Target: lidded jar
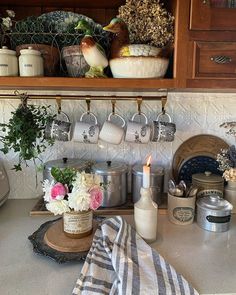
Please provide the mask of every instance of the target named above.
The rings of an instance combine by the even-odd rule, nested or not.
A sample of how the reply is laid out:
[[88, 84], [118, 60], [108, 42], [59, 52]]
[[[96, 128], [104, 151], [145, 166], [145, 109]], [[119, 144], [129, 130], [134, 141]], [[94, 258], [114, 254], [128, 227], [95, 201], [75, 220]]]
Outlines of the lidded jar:
[[13, 50], [8, 49], [8, 47], [4, 46], [1, 48], [0, 49], [0, 76], [18, 76], [18, 63], [16, 55], [16, 52]]
[[223, 178], [219, 175], [213, 174], [209, 171], [205, 171], [205, 173], [201, 173], [193, 174], [192, 177], [192, 184], [198, 188], [197, 198], [212, 195], [217, 195], [223, 197], [224, 183], [224, 182]]
[[44, 75], [43, 58], [40, 51], [36, 50], [29, 46], [28, 49], [24, 49], [20, 50], [19, 63], [20, 76], [27, 76], [25, 77], [34, 76], [42, 76]]

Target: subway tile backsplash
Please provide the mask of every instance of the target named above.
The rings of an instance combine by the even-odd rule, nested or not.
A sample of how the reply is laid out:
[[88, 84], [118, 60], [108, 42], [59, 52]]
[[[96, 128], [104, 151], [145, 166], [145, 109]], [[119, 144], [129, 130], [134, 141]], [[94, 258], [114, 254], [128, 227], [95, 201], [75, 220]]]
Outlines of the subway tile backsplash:
[[[165, 183], [170, 175], [173, 156], [177, 148], [186, 140], [190, 137], [199, 134], [212, 134], [221, 137], [229, 144], [235, 144], [235, 137], [225, 134], [225, 130], [218, 127], [221, 123], [227, 121], [236, 121], [236, 94], [228, 93], [187, 93], [173, 92], [168, 94], [168, 100], [166, 106], [166, 111], [170, 114], [177, 129], [174, 142], [150, 142], [146, 144], [129, 143], [123, 142], [119, 145], [112, 145], [99, 141], [98, 144], [87, 144], [70, 141], [71, 142], [56, 142], [53, 147], [49, 147], [45, 153], [41, 155], [42, 162], [65, 157], [77, 157], [82, 159], [104, 161], [108, 160], [125, 162], [131, 166], [138, 163], [144, 163], [147, 155], [151, 154], [154, 163], [164, 166], [166, 170]], [[12, 152], [7, 155], [0, 153], [0, 157], [3, 161], [10, 181], [10, 185], [11, 189], [10, 198], [36, 198], [43, 193], [40, 184], [42, 180], [42, 172], [38, 172], [38, 187], [36, 187], [35, 178], [35, 168], [33, 162], [21, 172], [16, 172], [11, 169], [17, 161], [17, 155]], [[62, 110], [69, 115], [73, 126], [87, 107], [85, 101], [71, 101], [62, 101]], [[106, 119], [112, 108], [110, 101], [91, 101], [91, 111], [97, 115], [100, 127]], [[134, 101], [117, 101], [116, 106], [116, 112], [123, 116], [128, 121], [137, 110], [137, 103]], [[11, 116], [11, 112], [18, 106], [19, 100], [0, 100], [0, 122], [7, 122]], [[161, 110], [161, 101], [148, 101], [142, 103], [141, 109], [147, 116], [150, 122], [156, 119], [157, 115]], [[56, 103], [52, 100], [35, 100], [28, 103], [43, 104], [49, 104], [56, 109]]]

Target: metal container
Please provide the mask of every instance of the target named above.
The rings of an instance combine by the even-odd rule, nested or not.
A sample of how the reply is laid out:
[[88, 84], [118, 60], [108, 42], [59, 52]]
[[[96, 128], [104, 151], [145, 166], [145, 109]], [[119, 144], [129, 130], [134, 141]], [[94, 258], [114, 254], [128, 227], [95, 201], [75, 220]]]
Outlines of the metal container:
[[231, 213], [233, 207], [230, 203], [219, 196], [213, 195], [209, 196], [203, 197], [197, 200], [197, 222], [200, 227], [206, 230], [216, 232], [223, 232], [228, 230], [230, 225]]
[[193, 174], [192, 177], [192, 184], [198, 188], [197, 198], [212, 195], [217, 195], [223, 197], [224, 186], [224, 182], [223, 178], [219, 175], [213, 174], [211, 172], [207, 171], [205, 173], [201, 173]]
[[47, 180], [52, 181], [53, 179], [51, 172], [52, 167], [56, 167], [62, 169], [62, 170], [66, 168], [74, 168], [78, 170], [78, 171], [85, 170], [87, 169], [88, 163], [85, 161], [79, 159], [73, 158], [63, 158], [61, 159], [49, 161], [44, 164], [43, 176], [43, 180], [49, 179]]
[[103, 183], [105, 187], [103, 191], [103, 198], [102, 207], [110, 207], [119, 206], [123, 204], [127, 201], [127, 177], [128, 169], [127, 165], [123, 163], [107, 161], [108, 162], [104, 162], [96, 164], [92, 167], [93, 172], [99, 175], [101, 175]]
[[[164, 168], [156, 165], [151, 165], [150, 178], [150, 185], [152, 192], [153, 201], [155, 201], [159, 206], [161, 203], [161, 196], [163, 192], [164, 174]], [[143, 165], [135, 165], [132, 169], [132, 199], [135, 204], [140, 198], [140, 190], [142, 186], [143, 182]]]

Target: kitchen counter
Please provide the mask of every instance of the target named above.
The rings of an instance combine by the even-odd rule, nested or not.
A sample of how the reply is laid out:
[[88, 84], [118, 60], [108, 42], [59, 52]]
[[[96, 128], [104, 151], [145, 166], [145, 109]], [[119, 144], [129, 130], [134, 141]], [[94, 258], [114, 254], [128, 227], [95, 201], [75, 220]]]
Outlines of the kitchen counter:
[[[37, 200], [8, 200], [0, 209], [0, 291], [0, 295], [29, 295], [33, 294], [42, 295], [70, 295], [81, 270], [82, 263], [74, 263], [59, 264], [46, 257], [35, 254], [32, 250], [32, 245], [27, 238], [44, 222], [55, 219], [55, 217], [38, 216], [30, 217], [29, 213]], [[230, 231], [223, 233], [214, 233], [205, 231], [199, 227], [196, 223], [186, 226], [180, 226], [172, 224], [168, 221], [167, 216], [158, 214], [158, 237], [156, 242], [151, 244], [160, 254], [202, 294], [236, 294], [236, 215], [233, 215]], [[124, 216], [128, 222], [133, 223], [133, 216]]]

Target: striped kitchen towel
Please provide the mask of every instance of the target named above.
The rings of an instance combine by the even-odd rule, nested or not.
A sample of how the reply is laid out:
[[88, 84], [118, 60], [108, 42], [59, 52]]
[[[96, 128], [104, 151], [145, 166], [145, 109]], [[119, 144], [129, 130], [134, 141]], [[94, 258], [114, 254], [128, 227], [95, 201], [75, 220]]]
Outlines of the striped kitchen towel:
[[163, 257], [150, 247], [122, 217], [118, 216], [103, 221], [95, 233], [92, 245], [88, 254], [80, 275], [73, 291], [73, 295], [107, 294], [132, 295], [152, 295], [156, 294], [170, 295], [174, 294], [189, 295], [199, 294], [181, 275], [177, 273], [171, 265], [167, 263]]

